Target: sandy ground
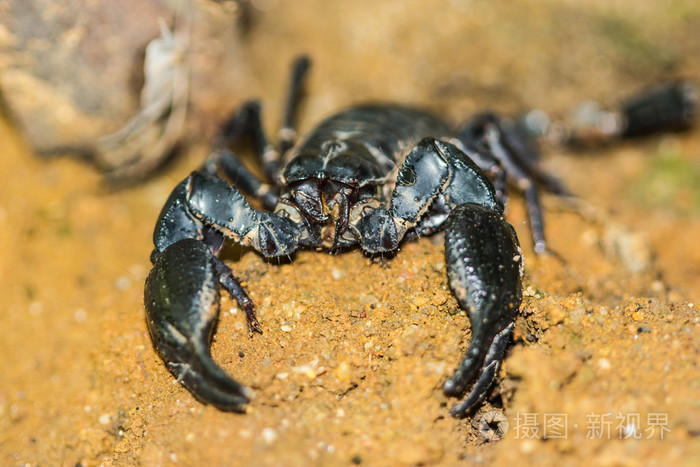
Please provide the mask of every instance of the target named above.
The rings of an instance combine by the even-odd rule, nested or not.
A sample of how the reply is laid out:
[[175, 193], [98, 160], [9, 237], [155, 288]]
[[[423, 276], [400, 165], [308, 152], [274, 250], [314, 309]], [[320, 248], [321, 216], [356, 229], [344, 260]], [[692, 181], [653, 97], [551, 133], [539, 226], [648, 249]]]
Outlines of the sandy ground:
[[[520, 196], [512, 196], [507, 216], [518, 232], [525, 254], [525, 295], [512, 346], [488, 402], [472, 417], [457, 421], [447, 413], [456, 401], [445, 397], [440, 388], [460, 359], [469, 341], [469, 323], [447, 289], [441, 236], [405, 244], [396, 258], [381, 266], [356, 252], [338, 255], [302, 251], [290, 265], [268, 264], [253, 252], [227, 251], [225, 258], [244, 281], [258, 307], [264, 335], [248, 336], [243, 316], [226, 296], [213, 348], [215, 360], [256, 392], [246, 415], [226, 414], [200, 404], [173, 380], [154, 351], [145, 326], [142, 294], [154, 221], [171, 188], [205, 158], [206, 141], [194, 141], [184, 157], [144, 184], [125, 190], [107, 191], [94, 169], [69, 159], [46, 161], [34, 157], [13, 129], [0, 125], [0, 304], [0, 465], [440, 465], [491, 464], [700, 465], [700, 243], [700, 131], [653, 137], [593, 151], [549, 150], [543, 163], [592, 207], [584, 216], [571, 210], [554, 197], [544, 196], [549, 243], [558, 256], [534, 256]], [[232, 107], [248, 96], [264, 96], [269, 127], [276, 128], [288, 63], [302, 50], [316, 60], [301, 121], [302, 130], [350, 102], [379, 98], [425, 105], [456, 122], [486, 106], [506, 113], [538, 106], [556, 115], [591, 97], [611, 103], [667, 76], [700, 77], [700, 8], [693, 2], [513, 2], [318, 2], [307, 0], [296, 2], [258, 2], [270, 10], [256, 15], [250, 34], [242, 40], [253, 71], [249, 95], [231, 97]]]

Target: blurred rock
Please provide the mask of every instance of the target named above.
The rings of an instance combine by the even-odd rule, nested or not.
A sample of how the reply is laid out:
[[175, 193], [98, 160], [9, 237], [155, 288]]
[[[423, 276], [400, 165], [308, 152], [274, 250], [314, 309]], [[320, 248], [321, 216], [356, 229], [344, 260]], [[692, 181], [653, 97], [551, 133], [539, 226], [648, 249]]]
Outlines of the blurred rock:
[[[153, 137], [143, 130], [127, 145], [100, 145], [100, 138], [106, 135], [124, 136], [124, 132], [133, 128], [155, 100], [161, 99], [160, 114], [151, 112], [149, 122], [163, 125], [155, 134], [156, 142], [167, 130], [169, 139], [159, 151], [166, 155], [183, 136], [185, 128], [199, 132], [204, 128], [208, 131], [224, 112], [236, 105], [237, 88], [246, 74], [239, 46], [238, 5], [235, 1], [154, 0], [107, 2], [88, 0], [70, 0], [58, 3], [48, 0], [0, 1], [0, 86], [10, 114], [22, 129], [36, 153], [79, 152], [96, 163], [104, 171], [117, 173], [136, 159], [147, 157], [143, 148], [153, 147]], [[144, 75], [144, 60], [147, 46], [160, 41], [160, 74], [155, 78], [153, 65]], [[168, 118], [180, 107], [177, 118], [184, 121], [184, 108], [189, 100], [188, 126], [178, 125]], [[158, 160], [126, 175], [145, 176], [163, 160], [163, 156]], [[179, 73], [179, 95], [171, 90], [175, 72]], [[172, 28], [172, 37], [161, 36]], [[162, 66], [168, 59], [171, 69]], [[163, 94], [153, 96], [154, 88]], [[175, 105], [177, 98], [183, 105]]]

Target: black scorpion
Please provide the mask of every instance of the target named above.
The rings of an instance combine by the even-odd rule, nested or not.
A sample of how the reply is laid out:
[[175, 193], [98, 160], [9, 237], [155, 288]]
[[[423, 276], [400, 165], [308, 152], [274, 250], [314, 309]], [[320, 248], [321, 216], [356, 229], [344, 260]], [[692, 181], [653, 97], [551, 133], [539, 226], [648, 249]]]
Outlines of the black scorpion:
[[[480, 114], [455, 133], [440, 119], [419, 109], [391, 104], [371, 104], [356, 106], [327, 118], [295, 145], [293, 123], [309, 61], [304, 56], [294, 63], [278, 150], [269, 141], [262, 126], [258, 101], [249, 101], [223, 126], [212, 154], [203, 167], [178, 184], [163, 207], [154, 232], [153, 268], [146, 281], [144, 300], [151, 339], [172, 374], [199, 400], [225, 411], [243, 411], [250, 398], [249, 390], [226, 374], [211, 358], [210, 346], [219, 311], [220, 286], [227, 290], [245, 312], [250, 332], [262, 332], [252, 302], [228, 266], [216, 257], [225, 239], [253, 248], [267, 258], [291, 256], [298, 248], [341, 250], [358, 245], [368, 255], [390, 255], [397, 251], [402, 240], [445, 230], [446, 265], [450, 286], [461, 308], [467, 311], [471, 322], [471, 343], [455, 374], [443, 384], [446, 396], [467, 395], [450, 413], [463, 417], [481, 403], [494, 381], [512, 332], [521, 301], [523, 261], [518, 239], [512, 226], [503, 219], [508, 180], [524, 192], [536, 252], [546, 250], [537, 186], [563, 196], [570, 195], [556, 179], [539, 169], [528, 145], [511, 127], [492, 114]], [[269, 183], [261, 183], [227, 147], [245, 137], [252, 138]], [[241, 192], [260, 201], [263, 210], [254, 209]], [[218, 176], [221, 172], [233, 185]]]

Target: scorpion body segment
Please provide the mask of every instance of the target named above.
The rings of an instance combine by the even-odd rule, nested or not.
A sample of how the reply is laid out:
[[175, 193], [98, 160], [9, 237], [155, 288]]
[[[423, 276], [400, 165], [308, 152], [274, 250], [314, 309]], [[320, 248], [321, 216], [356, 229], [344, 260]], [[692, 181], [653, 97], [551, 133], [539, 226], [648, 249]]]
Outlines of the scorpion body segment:
[[[396, 253], [403, 240], [444, 230], [447, 271], [451, 288], [462, 308], [468, 312], [472, 328], [472, 343], [453, 377], [443, 385], [448, 396], [467, 395], [451, 414], [463, 417], [482, 402], [495, 378], [519, 310], [522, 284], [522, 255], [515, 231], [504, 219], [506, 166], [521, 167], [516, 181], [528, 180], [533, 187], [536, 176], [511, 148], [497, 121], [485, 118], [454, 133], [440, 119], [419, 109], [391, 104], [370, 104], [357, 106], [328, 117], [294, 146], [292, 115], [308, 60], [303, 58], [296, 62], [278, 151], [270, 144], [260, 122], [260, 105], [254, 101], [245, 104], [224, 126], [211, 158], [176, 187], [162, 210], [154, 234], [153, 268], [145, 285], [146, 316], [153, 342], [172, 374], [198, 399], [224, 410], [241, 411], [250, 398], [247, 389], [227, 375], [212, 361], [209, 348], [218, 313], [219, 287], [224, 287], [245, 311], [250, 331], [262, 332], [252, 302], [229, 268], [217, 256], [224, 239], [255, 249], [265, 257], [290, 256], [299, 248], [340, 250], [358, 246], [368, 255]], [[243, 136], [250, 134], [268, 180], [258, 181], [226, 146], [236, 143]], [[532, 225], [542, 228], [540, 207], [535, 196], [528, 212], [539, 220]], [[260, 201], [263, 210], [254, 209], [242, 193]], [[533, 237], [544, 245], [543, 231], [533, 232]], [[496, 190], [487, 172], [498, 182]], [[221, 172], [231, 183], [219, 177]]]

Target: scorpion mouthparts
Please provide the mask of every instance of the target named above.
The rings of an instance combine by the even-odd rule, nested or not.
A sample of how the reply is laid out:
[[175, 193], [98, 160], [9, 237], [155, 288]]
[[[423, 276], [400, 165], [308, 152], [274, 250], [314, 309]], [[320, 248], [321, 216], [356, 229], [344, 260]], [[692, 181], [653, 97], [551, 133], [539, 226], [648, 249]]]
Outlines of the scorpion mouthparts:
[[300, 210], [309, 218], [316, 222], [324, 222], [328, 217], [326, 213], [326, 207], [324, 202], [319, 180], [315, 179], [311, 179], [299, 184], [294, 191], [293, 195], [296, 203]]

